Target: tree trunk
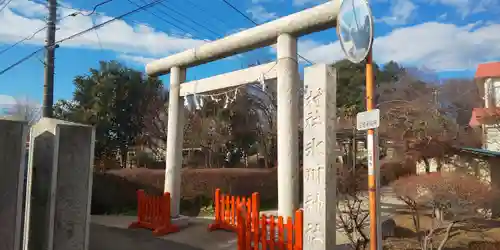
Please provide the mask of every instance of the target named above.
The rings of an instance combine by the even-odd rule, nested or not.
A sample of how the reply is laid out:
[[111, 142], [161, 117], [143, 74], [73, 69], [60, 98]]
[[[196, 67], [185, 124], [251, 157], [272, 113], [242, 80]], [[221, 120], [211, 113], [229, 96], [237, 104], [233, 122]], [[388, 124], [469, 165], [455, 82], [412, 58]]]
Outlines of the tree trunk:
[[427, 158], [423, 157], [422, 158], [422, 159], [425, 165], [425, 169], [426, 173], [430, 173], [430, 164]]

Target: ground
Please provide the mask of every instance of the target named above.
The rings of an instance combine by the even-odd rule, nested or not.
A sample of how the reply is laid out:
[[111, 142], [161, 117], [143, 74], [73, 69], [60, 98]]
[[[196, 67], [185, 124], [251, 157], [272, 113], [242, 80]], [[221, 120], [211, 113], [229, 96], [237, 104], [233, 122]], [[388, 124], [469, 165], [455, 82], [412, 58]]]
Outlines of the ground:
[[[470, 249], [468, 245], [471, 242], [500, 242], [500, 221], [496, 220], [481, 220], [477, 219], [466, 222], [468, 224], [462, 224], [455, 227], [451, 232], [451, 237], [445, 246], [445, 249], [462, 250]], [[394, 217], [397, 225], [396, 237], [390, 238], [385, 241], [385, 245], [390, 249], [418, 249], [418, 244], [415, 231], [410, 214], [403, 211], [399, 211]], [[430, 228], [431, 220], [429, 216], [422, 216], [421, 221], [421, 225], [423, 229]], [[435, 237], [436, 246], [443, 236], [443, 230]], [[477, 249], [488, 249], [495, 250], [500, 248], [487, 248], [485, 247]]]
[[[128, 225], [135, 220], [134, 216], [105, 215], [107, 216], [92, 216], [92, 222], [90, 234], [90, 250], [135, 250], [139, 249], [150, 250], [231, 250], [237, 249], [236, 233], [220, 231], [208, 232], [206, 227], [213, 221], [209, 217], [189, 219], [189, 226], [184, 228], [180, 232], [162, 237], [153, 237], [150, 231], [141, 229], [127, 229]], [[396, 222], [396, 237], [389, 238], [383, 242], [390, 249], [418, 249], [418, 244], [411, 220], [411, 217], [402, 203], [396, 199], [390, 189], [383, 188], [381, 194], [382, 218], [392, 217]], [[447, 245], [447, 249], [452, 249], [456, 250], [467, 249], [468, 244], [473, 241], [487, 241], [496, 242], [500, 241], [500, 221], [488, 220], [490, 221], [475, 221], [474, 227], [465, 228], [460, 226], [452, 232], [453, 236]], [[343, 232], [337, 231], [337, 249], [348, 249], [346, 246], [347, 240]], [[430, 219], [424, 216], [421, 222], [423, 228], [429, 227]], [[266, 214], [275, 214], [277, 211], [265, 211]]]
[[89, 250], [135, 250], [139, 249], [152, 250], [223, 250], [236, 249], [236, 234], [222, 231], [208, 232], [207, 228], [211, 220], [200, 218], [190, 218], [188, 227], [184, 228], [178, 233], [172, 234], [162, 237], [154, 237], [149, 230], [139, 229], [127, 229], [128, 225], [136, 219], [132, 216], [92, 216], [92, 221], [90, 233], [90, 246]]
[[[210, 217], [189, 218], [189, 226], [184, 228], [178, 233], [172, 234], [162, 237], [153, 237], [150, 231], [141, 229], [127, 229], [128, 225], [135, 220], [134, 216], [123, 216], [113, 215], [99, 216], [93, 215], [90, 236], [90, 250], [134, 250], [138, 249], [157, 250], [173, 249], [184, 250], [223, 250], [236, 249], [236, 234], [222, 231], [208, 232], [206, 227], [214, 220]], [[382, 189], [382, 217], [388, 217], [394, 211], [395, 207], [400, 206], [400, 202], [395, 199], [390, 189]], [[342, 231], [337, 232], [337, 245], [344, 246], [348, 242]], [[266, 214], [277, 214], [277, 210], [262, 211]]]

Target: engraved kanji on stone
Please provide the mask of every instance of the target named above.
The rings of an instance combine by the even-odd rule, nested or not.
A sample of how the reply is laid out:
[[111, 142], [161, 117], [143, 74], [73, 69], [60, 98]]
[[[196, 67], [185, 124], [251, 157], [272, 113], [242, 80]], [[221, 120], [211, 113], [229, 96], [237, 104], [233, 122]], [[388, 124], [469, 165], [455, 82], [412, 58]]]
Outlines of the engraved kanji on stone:
[[319, 124], [321, 124], [321, 118], [319, 115], [319, 111], [317, 110], [313, 112], [313, 111], [308, 112], [307, 115], [304, 120], [304, 127], [307, 128], [312, 128]]
[[325, 205], [325, 202], [322, 200], [320, 192], [317, 192], [313, 195], [312, 193], [308, 193], [304, 202], [304, 207], [306, 212], [312, 212], [320, 214], [320, 215], [323, 214], [323, 209]]
[[320, 98], [323, 94], [323, 90], [320, 88], [318, 88], [314, 90], [306, 90], [304, 94], [304, 105], [309, 106], [313, 105], [317, 107], [321, 106], [320, 105]]
[[324, 234], [321, 229], [321, 227], [319, 223], [308, 223], [308, 224], [305, 231], [306, 239], [306, 240], [310, 245], [319, 244], [323, 245], [324, 243], [323, 234]]
[[323, 143], [324, 145], [324, 141], [320, 140], [315, 139], [317, 138], [313, 138], [305, 144], [304, 149], [305, 155], [308, 156], [319, 154], [324, 155], [324, 152], [319, 148]]
[[325, 168], [323, 165], [319, 165], [315, 167], [305, 167], [305, 178], [308, 182], [310, 181], [315, 183], [313, 184], [321, 184], [321, 176], [323, 176], [324, 175], [323, 170], [324, 172]]

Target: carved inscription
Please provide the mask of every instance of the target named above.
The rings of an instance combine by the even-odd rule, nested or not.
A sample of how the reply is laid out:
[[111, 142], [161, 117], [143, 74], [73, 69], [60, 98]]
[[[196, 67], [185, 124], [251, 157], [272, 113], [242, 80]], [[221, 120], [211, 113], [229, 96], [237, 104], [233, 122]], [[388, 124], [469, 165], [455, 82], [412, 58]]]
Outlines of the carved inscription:
[[306, 117], [304, 119], [304, 126], [306, 129], [309, 128], [313, 128], [317, 125], [321, 124], [321, 119], [320, 119], [318, 110], [314, 111], [316, 112], [308, 112]]
[[320, 147], [323, 146], [324, 142], [323, 140], [319, 140], [313, 137], [312, 139], [305, 144], [304, 149], [303, 149], [306, 156], [313, 156], [324, 155], [324, 150]]
[[315, 193], [308, 193], [304, 202], [304, 208], [306, 212], [310, 212], [317, 213], [320, 215], [324, 214], [323, 210], [325, 205], [325, 203], [322, 199], [322, 195], [319, 191]]
[[[335, 248], [335, 233], [336, 229], [335, 212], [335, 180], [336, 176], [335, 171], [335, 155], [337, 155], [335, 144], [336, 139], [334, 130], [336, 122], [335, 85], [330, 81], [334, 81], [334, 77], [330, 77], [328, 73], [328, 69], [326, 65], [316, 65], [306, 69], [305, 77], [304, 104], [303, 122], [304, 126], [303, 163], [304, 197], [303, 201], [304, 215], [304, 249], [311, 250], [329, 250]], [[328, 77], [320, 76], [323, 74]]]
[[309, 106], [314, 106], [319, 107], [320, 105], [320, 98], [321, 98], [323, 94], [323, 90], [321, 88], [317, 88], [313, 90], [309, 90], [307, 85], [306, 88], [304, 95], [304, 105]]
[[321, 225], [318, 223], [308, 223], [305, 231], [306, 239], [308, 245], [323, 245], [324, 243], [324, 234], [321, 229]]
[[306, 168], [305, 171], [305, 178], [306, 182], [313, 182], [318, 185], [321, 184], [321, 180], [322, 180], [321, 176], [324, 176], [324, 173], [325, 167], [321, 165], [319, 165], [315, 167]]

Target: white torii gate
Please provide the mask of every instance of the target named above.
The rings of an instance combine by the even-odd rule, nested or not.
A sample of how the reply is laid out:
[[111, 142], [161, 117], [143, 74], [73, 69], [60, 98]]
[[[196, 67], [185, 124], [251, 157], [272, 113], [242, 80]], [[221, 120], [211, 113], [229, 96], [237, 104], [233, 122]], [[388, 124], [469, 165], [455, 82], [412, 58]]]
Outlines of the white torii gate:
[[[157, 76], [170, 73], [170, 86], [165, 184], [165, 191], [170, 192], [172, 199], [172, 216], [176, 218], [179, 214], [183, 131], [183, 96], [191, 94], [205, 92], [254, 82], [266, 71], [266, 80], [277, 78], [277, 93], [278, 171], [278, 211], [281, 216], [292, 216], [298, 207], [299, 176], [298, 135], [299, 114], [298, 103], [299, 77], [297, 55], [297, 37], [335, 27], [342, 0], [327, 2], [318, 6], [260, 25], [186, 51], [149, 63], [146, 67], [147, 74], [151, 76]], [[191, 82], [184, 83], [187, 68], [206, 63], [255, 49], [271, 45], [277, 43], [277, 62], [270, 63]]]

